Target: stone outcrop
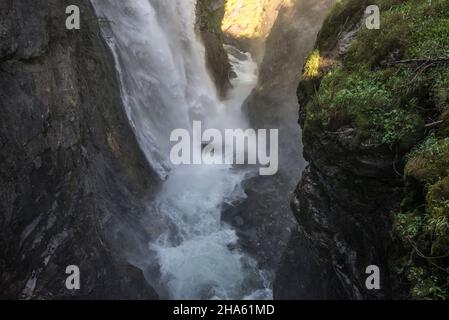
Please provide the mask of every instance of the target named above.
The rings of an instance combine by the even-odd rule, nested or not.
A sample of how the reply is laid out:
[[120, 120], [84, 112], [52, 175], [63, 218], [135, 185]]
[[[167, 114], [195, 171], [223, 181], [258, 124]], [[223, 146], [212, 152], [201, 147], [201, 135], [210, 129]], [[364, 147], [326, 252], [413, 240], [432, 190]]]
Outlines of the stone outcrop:
[[[303, 130], [304, 157], [309, 163], [292, 199], [292, 208], [299, 225], [299, 234], [293, 236], [278, 273], [274, 291], [275, 298], [288, 298], [381, 299], [396, 298], [447, 299], [447, 254], [447, 230], [440, 221], [447, 221], [447, 193], [443, 191], [447, 183], [447, 133], [444, 128], [448, 105], [447, 95], [440, 93], [447, 90], [447, 64], [438, 64], [418, 72], [420, 64], [401, 64], [397, 61], [419, 61], [423, 57], [440, 57], [447, 48], [446, 38], [439, 32], [446, 24], [440, 13], [448, 8], [446, 1], [418, 1], [411, 10], [405, 3], [392, 1], [377, 2], [382, 13], [382, 30], [372, 30], [364, 27], [365, 9], [372, 2], [356, 0], [339, 1], [324, 22], [314, 49], [307, 60], [298, 89], [300, 124]], [[380, 289], [370, 290], [366, 287], [367, 267], [373, 265], [380, 268]]]
[[[320, 80], [308, 80], [303, 77], [298, 89], [298, 98], [300, 106], [300, 123], [303, 129], [304, 158], [309, 163], [295, 192], [291, 206], [299, 225], [299, 234], [292, 234], [296, 241], [292, 240], [280, 268], [275, 286], [275, 297], [281, 299], [297, 298], [316, 299], [343, 299], [386, 298], [391, 295], [388, 278], [389, 264], [387, 260], [390, 238], [391, 223], [388, 214], [398, 206], [401, 193], [401, 180], [395, 172], [393, 167], [394, 157], [388, 149], [376, 144], [356, 144], [355, 131], [352, 127], [342, 127], [332, 132], [324, 130], [310, 130], [305, 126], [306, 106], [313, 97], [314, 91], [319, 89]], [[365, 285], [365, 268], [370, 265], [378, 265], [382, 271], [382, 290], [368, 291]], [[340, 33], [338, 42], [325, 53], [321, 53], [322, 61], [338, 61], [345, 52], [339, 50], [342, 41], [346, 41], [348, 33]], [[298, 284], [297, 289], [284, 287], [287, 280]], [[280, 275], [281, 270], [292, 275], [288, 279]], [[330, 65], [323, 63], [322, 70], [329, 70]], [[296, 262], [296, 267], [288, 268], [292, 261]]]
[[221, 97], [225, 97], [227, 91], [230, 87], [231, 66], [229, 62], [227, 53], [224, 48], [224, 37], [221, 29], [221, 25], [224, 14], [224, 0], [198, 0], [197, 5], [196, 20], [196, 27], [197, 31], [200, 35], [205, 47], [206, 61], [208, 68], [217, 87], [218, 92]]
[[[291, 213], [290, 198], [306, 164], [301, 156], [300, 129], [296, 122], [298, 105], [296, 94], [297, 84], [302, 68], [298, 61], [303, 61], [312, 47], [325, 16], [333, 2], [332, 0], [295, 1], [271, 2], [269, 6], [267, 2], [260, 2], [259, 5], [266, 4], [265, 13], [276, 20], [271, 22], [269, 17], [264, 28], [271, 28], [264, 31], [264, 42], [265, 52], [259, 68], [259, 79], [256, 87], [243, 105], [253, 129], [279, 129], [279, 172], [273, 176], [257, 176], [247, 179], [243, 184], [247, 197], [235, 210], [226, 210], [224, 216], [227, 222], [232, 223], [239, 232], [240, 239], [245, 248], [256, 255], [261, 266], [270, 270], [275, 270], [279, 264], [291, 235], [297, 229], [297, 225]], [[241, 14], [245, 14], [243, 7]]]
[[[3, 114], [0, 120], [0, 189], [0, 297], [5, 298], [40, 299], [45, 298], [133, 298], [153, 299], [158, 297], [147, 284], [140, 269], [129, 264], [117, 244], [129, 242], [121, 229], [135, 228], [137, 237], [145, 237], [145, 231], [139, 234], [138, 217], [144, 210], [142, 198], [158, 185], [156, 179], [139, 148], [123, 108], [112, 55], [101, 37], [97, 19], [89, 1], [41, 0], [0, 0], [0, 105]], [[73, 3], [81, 9], [81, 30], [67, 30], [65, 26], [66, 17], [65, 8]], [[65, 285], [67, 265], [78, 265], [81, 273], [81, 290], [69, 291]]]
[[297, 1], [283, 0], [247, 0], [243, 1], [227, 0], [226, 3], [225, 12], [222, 27], [227, 42], [231, 43], [243, 50], [251, 53], [254, 60], [259, 64], [261, 63], [264, 55], [266, 41], [270, 34], [273, 26], [277, 20], [279, 11], [285, 7], [291, 6]]

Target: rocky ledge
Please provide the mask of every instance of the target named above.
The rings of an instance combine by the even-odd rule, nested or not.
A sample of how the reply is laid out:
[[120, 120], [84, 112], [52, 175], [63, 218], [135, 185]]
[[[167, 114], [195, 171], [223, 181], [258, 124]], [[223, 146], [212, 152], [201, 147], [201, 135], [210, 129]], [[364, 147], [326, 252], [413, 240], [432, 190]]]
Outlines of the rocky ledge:
[[[275, 298], [316, 298], [373, 299], [396, 298], [447, 299], [448, 233], [449, 218], [447, 184], [449, 143], [447, 137], [449, 101], [447, 91], [449, 80], [447, 18], [441, 13], [448, 10], [448, 1], [413, 1], [407, 2], [346, 0], [337, 3], [323, 25], [314, 48], [305, 64], [302, 78], [298, 90], [300, 109], [300, 123], [303, 130], [304, 155], [309, 164], [296, 191], [291, 206], [299, 225], [299, 233], [293, 235], [279, 271], [275, 285]], [[365, 9], [372, 4], [378, 5], [381, 13], [381, 26], [379, 30], [368, 29], [365, 25]], [[381, 279], [379, 290], [369, 290], [365, 284], [367, 277], [366, 268], [371, 265], [379, 266]]]
[[[123, 229], [134, 228], [136, 237], [145, 237], [145, 232], [139, 233], [138, 216], [144, 211], [143, 198], [155, 188], [157, 181], [139, 148], [123, 108], [112, 55], [101, 37], [97, 19], [89, 1], [41, 0], [0, 0], [0, 102], [2, 113], [0, 121], [0, 254], [0, 298], [42, 299], [47, 298], [131, 298], [153, 299], [157, 297], [152, 288], [147, 285], [141, 270], [128, 263], [120, 243], [131, 243]], [[66, 30], [66, 6], [78, 5], [81, 11], [81, 30]], [[81, 290], [66, 290], [65, 281], [68, 276], [65, 272], [68, 265], [76, 265], [80, 268]]]

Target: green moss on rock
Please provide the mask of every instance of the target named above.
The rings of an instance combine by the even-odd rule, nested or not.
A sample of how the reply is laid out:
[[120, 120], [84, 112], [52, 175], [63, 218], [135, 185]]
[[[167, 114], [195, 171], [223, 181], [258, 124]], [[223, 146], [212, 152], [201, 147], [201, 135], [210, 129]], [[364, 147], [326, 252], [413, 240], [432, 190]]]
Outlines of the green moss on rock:
[[[408, 289], [406, 296], [418, 299], [449, 299], [448, 287], [449, 257], [449, 14], [449, 0], [382, 0], [366, 1], [344, 0], [338, 2], [327, 19], [319, 35], [315, 48], [306, 63], [302, 80], [297, 94], [301, 105], [301, 120], [305, 139], [349, 127], [355, 129], [355, 142], [389, 146], [385, 150], [404, 163], [404, 198], [401, 205], [401, 212], [394, 216], [393, 237], [398, 239], [401, 247], [391, 260], [398, 260], [396, 278], [405, 279]], [[381, 29], [368, 31], [363, 22], [364, 10], [370, 4], [379, 5], [381, 13]]]
[[326, 19], [321, 30], [318, 35], [317, 44], [317, 48], [321, 51], [328, 51], [333, 49], [338, 40], [339, 32], [349, 30], [355, 27], [360, 21], [363, 15], [365, 9], [369, 2], [366, 0], [339, 0], [336, 4]]
[[221, 25], [224, 14], [224, 1], [220, 0], [200, 0], [197, 2], [196, 13], [196, 28], [202, 39], [206, 50], [206, 62], [211, 75], [217, 87], [220, 96], [225, 97], [227, 90], [231, 87], [230, 82], [231, 66], [228, 59], [228, 56], [224, 48], [224, 37], [221, 29]]
[[438, 139], [432, 134], [424, 143], [420, 145], [409, 155], [409, 159], [405, 168], [405, 177], [412, 177], [425, 183], [434, 183], [443, 177], [449, 174], [449, 138], [442, 139]]

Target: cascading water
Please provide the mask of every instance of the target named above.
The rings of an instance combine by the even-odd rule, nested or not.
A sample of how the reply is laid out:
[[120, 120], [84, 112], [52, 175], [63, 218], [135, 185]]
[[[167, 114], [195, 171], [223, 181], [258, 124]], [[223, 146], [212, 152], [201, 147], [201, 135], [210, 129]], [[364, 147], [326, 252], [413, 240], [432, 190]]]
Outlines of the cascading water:
[[179, 1], [131, 0], [93, 0], [98, 16], [106, 18], [109, 28], [104, 28], [106, 37], [113, 50], [122, 84], [122, 95], [128, 116], [141, 146], [149, 162], [162, 178], [166, 178], [171, 166], [169, 159], [169, 135], [174, 128], [190, 128], [192, 118], [197, 118], [201, 115], [215, 113], [217, 105], [213, 85], [204, 66], [204, 50], [195, 39], [194, 24], [195, 1], [189, 0]]
[[256, 84], [256, 65], [248, 54], [235, 54], [236, 49], [229, 47], [231, 62], [237, 75], [227, 101], [221, 103], [206, 69], [204, 48], [197, 39], [194, 28], [196, 0], [92, 0], [98, 16], [106, 18], [109, 22], [104, 34], [114, 54], [122, 88], [122, 95], [129, 119], [141, 147], [151, 165], [165, 181], [155, 203], [156, 209], [167, 218], [167, 230], [150, 246], [150, 250], [156, 253], [160, 268], [160, 284], [172, 299], [215, 299], [271, 298], [269, 284], [255, 262], [239, 248], [235, 231], [221, 221], [222, 204], [244, 197], [240, 185], [248, 171], [220, 165], [188, 165], [173, 167], [169, 161], [170, 147], [169, 137], [172, 130], [180, 128], [191, 130], [192, 120], [201, 120], [204, 127], [221, 129], [245, 128], [247, 124], [240, 108], [244, 101]]

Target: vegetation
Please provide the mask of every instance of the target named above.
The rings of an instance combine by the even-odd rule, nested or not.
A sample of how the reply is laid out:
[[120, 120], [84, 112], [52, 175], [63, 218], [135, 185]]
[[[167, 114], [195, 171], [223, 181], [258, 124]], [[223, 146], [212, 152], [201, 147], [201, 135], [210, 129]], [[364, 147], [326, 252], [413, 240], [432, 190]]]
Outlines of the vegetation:
[[[302, 85], [309, 92], [308, 83], [314, 85], [314, 97], [306, 100], [304, 134], [338, 130], [343, 127], [355, 128], [357, 141], [368, 140], [387, 147], [406, 163], [404, 171], [405, 193], [400, 213], [394, 215], [394, 236], [401, 245], [397, 259], [397, 272], [408, 284], [408, 295], [417, 299], [447, 299], [449, 295], [449, 14], [449, 0], [375, 0], [368, 3], [379, 5], [381, 13], [381, 30], [368, 30], [362, 22], [363, 14], [368, 2], [357, 0], [342, 0], [334, 7], [318, 37], [317, 45], [305, 64]], [[341, 57], [338, 53], [339, 41], [352, 32], [354, 36], [349, 47]]]
[[340, 30], [347, 30], [353, 27], [360, 22], [360, 19], [369, 2], [368, 0], [339, 0], [335, 5], [325, 21], [317, 39], [317, 49], [321, 51], [327, 51], [333, 48], [336, 44], [338, 40]]
[[320, 60], [321, 58], [318, 50], [314, 50], [309, 57], [306, 62], [304, 69], [304, 76], [308, 78], [313, 78], [318, 76], [319, 74], [320, 64]]
[[223, 46], [224, 38], [221, 28], [221, 24], [224, 14], [224, 5], [220, 5], [220, 3], [213, 0], [199, 0], [196, 5], [196, 23], [195, 25], [199, 34], [201, 35], [205, 49], [206, 59], [208, 68], [217, 86], [218, 92], [221, 97], [225, 97], [227, 90], [230, 86], [229, 77], [231, 72], [231, 68], [226, 51]]
[[423, 189], [424, 198], [423, 203], [410, 207], [407, 202], [403, 202], [403, 212], [397, 215], [395, 229], [404, 246], [414, 253], [407, 259], [402, 259], [399, 264], [399, 269], [411, 283], [411, 296], [420, 299], [448, 298], [449, 294], [447, 286], [449, 271], [448, 265], [449, 255], [449, 138], [438, 137], [432, 133], [423, 143], [419, 145], [409, 154], [405, 172], [406, 179], [419, 182], [418, 186]]
[[202, 0], [197, 3], [197, 12], [196, 10], [197, 18], [197, 28], [208, 30], [220, 37], [222, 37], [221, 26], [222, 20], [224, 16], [224, 6], [218, 6], [215, 8], [213, 8], [211, 0]]

